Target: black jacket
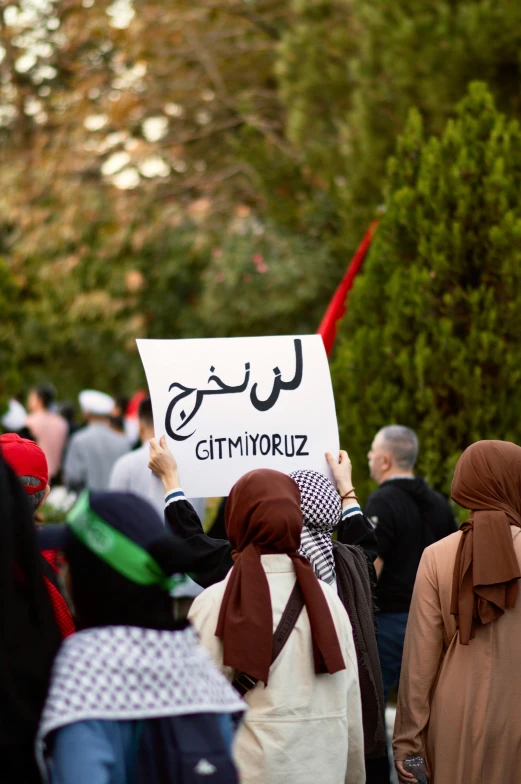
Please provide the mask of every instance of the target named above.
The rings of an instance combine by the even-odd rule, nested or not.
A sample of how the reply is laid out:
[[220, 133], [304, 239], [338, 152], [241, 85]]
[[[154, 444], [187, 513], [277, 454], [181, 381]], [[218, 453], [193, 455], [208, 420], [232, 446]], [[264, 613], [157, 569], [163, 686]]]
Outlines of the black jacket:
[[378, 546], [378, 556], [383, 559], [384, 565], [376, 590], [377, 603], [381, 612], [409, 612], [412, 595], [418, 566], [425, 548], [457, 530], [454, 517], [448, 502], [441, 494], [431, 489], [424, 479], [416, 477], [391, 479], [382, 483], [367, 501], [365, 512], [375, 527]]
[[[228, 541], [220, 539], [215, 539], [205, 534], [199, 517], [189, 502], [185, 500], [178, 500], [170, 503], [165, 509], [166, 519], [173, 533], [182, 538], [192, 547], [199, 562], [204, 561], [205, 569], [194, 576], [195, 581], [200, 585], [205, 588], [224, 579], [233, 565], [230, 545]], [[362, 513], [350, 518], [347, 524], [343, 525], [339, 529], [338, 540], [346, 544], [360, 545], [367, 553], [372, 562], [376, 556], [376, 539], [372, 526]]]

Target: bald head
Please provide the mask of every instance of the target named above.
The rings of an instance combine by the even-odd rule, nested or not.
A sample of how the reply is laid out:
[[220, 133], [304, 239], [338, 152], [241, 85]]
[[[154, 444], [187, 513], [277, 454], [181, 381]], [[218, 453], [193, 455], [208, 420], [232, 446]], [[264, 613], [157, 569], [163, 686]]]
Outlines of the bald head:
[[380, 484], [391, 476], [398, 475], [412, 476], [418, 454], [419, 444], [416, 433], [409, 428], [401, 425], [391, 425], [381, 429], [376, 435], [368, 455], [371, 477]]

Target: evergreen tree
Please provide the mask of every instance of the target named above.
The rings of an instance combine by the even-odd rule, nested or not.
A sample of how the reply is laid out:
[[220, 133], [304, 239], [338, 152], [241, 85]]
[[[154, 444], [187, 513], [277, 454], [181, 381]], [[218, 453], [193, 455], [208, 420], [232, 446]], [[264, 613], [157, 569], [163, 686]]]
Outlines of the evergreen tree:
[[295, 19], [282, 38], [277, 66], [280, 92], [287, 114], [287, 134], [325, 191], [322, 201], [341, 219], [337, 235], [327, 236], [328, 243], [338, 252], [353, 251], [380, 201], [386, 161], [403, 129], [411, 107], [420, 109], [427, 132], [439, 134], [472, 80], [486, 81], [500, 109], [510, 116], [521, 117], [519, 90], [521, 74], [521, 4], [512, 0], [365, 0], [291, 0]]
[[417, 430], [421, 445], [418, 470], [435, 486], [448, 494], [453, 467], [463, 449], [480, 438], [519, 441], [521, 426], [521, 331], [519, 325], [521, 304], [521, 132], [519, 125], [499, 112], [484, 83], [474, 83], [440, 138], [425, 139], [420, 113], [413, 111], [388, 168], [389, 185], [386, 214], [381, 222], [363, 272], [350, 295], [348, 311], [341, 328], [339, 346], [332, 370], [343, 446], [351, 453], [360, 490], [366, 454], [374, 434], [382, 425], [400, 422]]

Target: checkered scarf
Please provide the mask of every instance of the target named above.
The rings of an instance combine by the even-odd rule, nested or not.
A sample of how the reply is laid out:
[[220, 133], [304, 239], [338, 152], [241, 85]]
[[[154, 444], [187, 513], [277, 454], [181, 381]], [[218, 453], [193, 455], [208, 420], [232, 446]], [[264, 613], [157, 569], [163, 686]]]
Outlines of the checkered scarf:
[[68, 637], [62, 644], [54, 663], [51, 683], [37, 736], [36, 749], [41, 771], [45, 777], [45, 739], [56, 729], [75, 722], [90, 720], [139, 720], [202, 713], [228, 713], [243, 712], [246, 706], [200, 644], [192, 627], [173, 632], [125, 626], [108, 626], [85, 630]]
[[341, 500], [337, 491], [327, 477], [315, 471], [307, 470], [295, 471], [290, 475], [299, 487], [301, 495], [301, 507], [304, 525], [302, 530], [301, 545], [299, 552], [310, 561], [317, 577], [328, 584], [334, 583], [336, 578], [332, 539], [331, 534], [340, 521], [342, 512]]

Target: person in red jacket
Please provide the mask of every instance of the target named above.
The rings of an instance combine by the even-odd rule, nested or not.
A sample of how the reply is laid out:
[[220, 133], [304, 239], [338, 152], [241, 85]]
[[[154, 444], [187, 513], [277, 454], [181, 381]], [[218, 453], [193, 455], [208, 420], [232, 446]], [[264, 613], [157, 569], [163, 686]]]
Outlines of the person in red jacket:
[[[16, 434], [8, 433], [0, 437], [0, 452], [6, 463], [10, 466], [21, 482], [30, 503], [34, 516], [44, 503], [50, 491], [48, 466], [45, 454], [35, 442], [22, 438]], [[58, 553], [54, 550], [41, 550], [41, 566], [45, 582], [52, 604], [55, 616], [62, 638], [67, 637], [75, 631], [74, 621], [57, 579], [58, 575]]]

